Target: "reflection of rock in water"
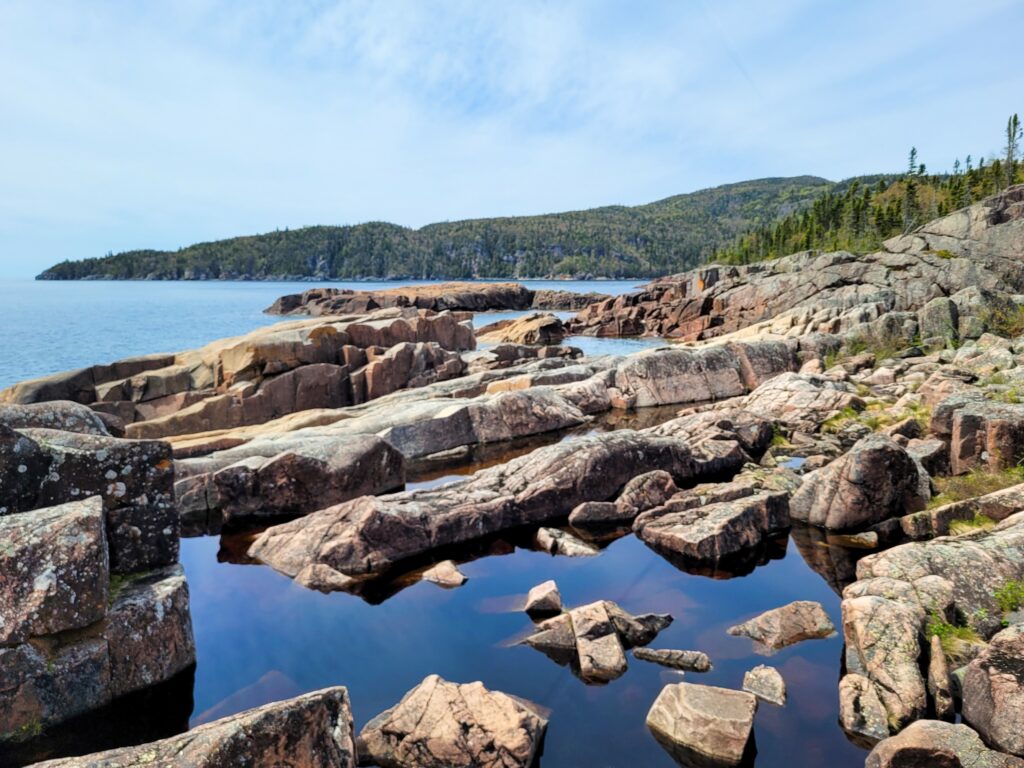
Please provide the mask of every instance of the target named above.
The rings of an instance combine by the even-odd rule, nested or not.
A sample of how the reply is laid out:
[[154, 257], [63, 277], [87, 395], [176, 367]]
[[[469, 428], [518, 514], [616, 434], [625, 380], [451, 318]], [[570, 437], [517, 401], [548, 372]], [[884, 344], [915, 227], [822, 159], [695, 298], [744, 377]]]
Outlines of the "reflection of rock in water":
[[269, 670], [254, 683], [238, 690], [200, 714], [195, 719], [195, 725], [199, 725], [273, 702], [280, 701], [301, 695], [304, 691], [296, 682], [279, 670]]
[[856, 580], [856, 563], [862, 557], [872, 552], [868, 549], [847, 547], [839, 544], [824, 530], [794, 522], [790, 534], [795, 546], [809, 567], [821, 576], [836, 593], [841, 595], [845, 587]]
[[763, 541], [757, 546], [731, 556], [714, 561], [704, 561], [691, 559], [672, 551], [664, 550], [650, 543], [645, 543], [650, 548], [678, 569], [689, 574], [704, 576], [714, 579], [723, 580], [749, 575], [758, 567], [764, 565], [773, 560], [782, 560], [786, 554], [788, 535], [783, 533], [771, 537]]
[[126, 746], [142, 744], [184, 733], [189, 727], [189, 721], [193, 708], [193, 693], [195, 670], [194, 664], [169, 680], [123, 697], [106, 706], [48, 728], [44, 734], [34, 739], [18, 744], [0, 743], [0, 765], [26, 765], [49, 759], [86, 754]]
[[728, 765], [732, 768], [754, 768], [757, 752], [755, 739], [752, 734], [740, 763], [724, 763], [680, 744], [652, 729], [651, 734], [657, 742], [681, 768], [723, 768]]

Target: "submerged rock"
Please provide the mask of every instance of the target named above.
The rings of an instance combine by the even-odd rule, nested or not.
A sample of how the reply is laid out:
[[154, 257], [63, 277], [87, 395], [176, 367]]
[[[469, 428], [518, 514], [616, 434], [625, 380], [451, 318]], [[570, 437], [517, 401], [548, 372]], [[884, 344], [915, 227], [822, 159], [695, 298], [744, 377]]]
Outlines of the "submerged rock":
[[325, 689], [288, 700], [269, 704], [199, 726], [180, 735], [146, 744], [76, 757], [47, 761], [37, 765], [49, 768], [133, 768], [144, 765], [157, 765], [163, 768], [227, 768], [232, 765], [250, 768], [355, 768], [357, 763], [349, 698], [345, 688], [337, 687]]
[[664, 686], [648, 713], [646, 723], [656, 738], [674, 758], [683, 764], [738, 766], [752, 749], [752, 730], [757, 701], [752, 694], [715, 687], [683, 683]]
[[826, 638], [835, 634], [835, 627], [820, 603], [809, 601], [797, 601], [779, 608], [773, 609], [743, 623], [728, 629], [729, 635], [739, 635], [748, 637], [768, 650], [774, 651], [805, 640]]
[[431, 675], [403, 697], [398, 704], [373, 718], [360, 732], [357, 743], [361, 764], [371, 764], [389, 768], [530, 768], [538, 752], [547, 726], [547, 720], [522, 701], [500, 692], [489, 691], [479, 682], [460, 685], [446, 681], [436, 675]]

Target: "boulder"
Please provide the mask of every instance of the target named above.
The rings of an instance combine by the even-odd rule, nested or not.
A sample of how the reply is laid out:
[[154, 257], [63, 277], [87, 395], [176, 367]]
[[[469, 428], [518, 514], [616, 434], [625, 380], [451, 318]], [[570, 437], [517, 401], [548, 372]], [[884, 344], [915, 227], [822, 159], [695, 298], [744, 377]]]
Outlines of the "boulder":
[[698, 651], [666, 649], [655, 649], [640, 647], [632, 650], [634, 658], [658, 664], [667, 667], [684, 671], [701, 672], [709, 672], [712, 667], [710, 659], [705, 653]]
[[982, 654], [968, 665], [962, 688], [962, 712], [964, 721], [978, 732], [988, 745], [1001, 751], [1024, 757], [1024, 679], [1024, 625], [1017, 624], [996, 633]]
[[17, 430], [29, 428], [40, 428], [96, 435], [106, 435], [110, 434], [101, 416], [86, 406], [75, 402], [57, 400], [43, 403], [0, 405], [0, 424], [10, 429]]
[[676, 760], [684, 764], [737, 766], [752, 752], [752, 735], [753, 721], [757, 706], [757, 699], [749, 693], [683, 682], [664, 686], [648, 713], [646, 722], [655, 737]]
[[195, 663], [195, 651], [189, 601], [188, 587], [182, 566], [175, 565], [141, 574], [128, 576], [112, 585], [110, 606], [106, 619], [104, 632], [109, 650], [111, 694], [116, 697], [145, 688], [168, 679]]
[[982, 400], [961, 400], [963, 407], [956, 407], [952, 413], [949, 461], [952, 474], [962, 474], [976, 467], [983, 467], [995, 471], [1015, 466], [1024, 458], [1024, 404], [1011, 404]]
[[743, 690], [753, 694], [759, 699], [778, 706], [784, 706], [786, 702], [786, 687], [782, 675], [773, 667], [765, 665], [758, 665], [745, 673], [742, 686]]
[[871, 435], [857, 442], [850, 451], [823, 468], [807, 474], [803, 483], [790, 499], [789, 512], [793, 519], [834, 530], [849, 530], [867, 526], [923, 509], [931, 498], [929, 477], [919, 463], [894, 441], [882, 435]]
[[810, 601], [796, 601], [787, 605], [763, 613], [741, 624], [728, 628], [728, 634], [749, 637], [764, 648], [774, 651], [805, 640], [826, 638], [835, 634], [835, 627], [827, 614], [819, 603]]
[[360, 732], [357, 743], [360, 761], [388, 768], [529, 768], [539, 752], [548, 721], [523, 701], [502, 693], [487, 690], [482, 683], [454, 684], [432, 674], [403, 697], [398, 704], [373, 718]]
[[558, 614], [562, 612], [562, 605], [561, 596], [556, 583], [552, 579], [532, 587], [527, 596], [524, 609], [529, 616], [544, 616]]
[[37, 765], [49, 768], [132, 768], [143, 765], [158, 765], [164, 768], [224, 768], [243, 765], [249, 768], [353, 768], [357, 765], [351, 709], [346, 688], [337, 687], [324, 689], [284, 701], [269, 704], [199, 726], [180, 735], [150, 743], [82, 756], [48, 761]]
[[865, 768], [1024, 768], [1024, 761], [988, 748], [976, 732], [966, 726], [937, 721], [922, 720], [911, 724], [901, 732], [878, 743], [866, 759]]
[[772, 533], [784, 530], [789, 527], [788, 494], [783, 492], [757, 494], [701, 506], [691, 506], [690, 496], [676, 504], [673, 498], [664, 506], [650, 511], [638, 517], [633, 525], [638, 537], [657, 551], [670, 553], [692, 562], [716, 562], [742, 553], [758, 546]]
[[599, 601], [570, 610], [569, 616], [574, 636], [580, 675], [584, 681], [601, 683], [616, 679], [626, 672], [627, 663], [622, 644], [603, 602]]
[[84, 500], [13, 515], [0, 516], [0, 572], [5, 576], [0, 582], [0, 646], [18, 643], [36, 636], [55, 634], [88, 626], [102, 619], [107, 611], [109, 572], [103, 506], [99, 496]]
[[178, 465], [182, 477], [176, 485], [181, 513], [191, 519], [203, 519], [216, 512], [224, 522], [234, 522], [249, 518], [301, 515], [351, 499], [384, 492], [401, 486], [405, 479], [405, 463], [403, 455], [384, 439], [369, 435], [343, 437], [285, 436], [279, 438], [257, 441], [216, 453], [206, 458], [180, 461]]
[[562, 321], [551, 313], [532, 313], [526, 316], [512, 320], [505, 320], [482, 327], [476, 332], [477, 340], [481, 342], [532, 345], [557, 345], [564, 339], [566, 334]]
[[862, 410], [865, 404], [852, 385], [820, 375], [804, 373], [785, 372], [758, 386], [743, 400], [743, 408], [751, 413], [775, 420], [791, 429], [806, 432], [816, 431], [829, 419], [848, 409]]
[[844, 675], [839, 684], [839, 721], [842, 728], [853, 741], [864, 746], [871, 746], [890, 735], [886, 709], [879, 698], [876, 688], [868, 678], [852, 673]]

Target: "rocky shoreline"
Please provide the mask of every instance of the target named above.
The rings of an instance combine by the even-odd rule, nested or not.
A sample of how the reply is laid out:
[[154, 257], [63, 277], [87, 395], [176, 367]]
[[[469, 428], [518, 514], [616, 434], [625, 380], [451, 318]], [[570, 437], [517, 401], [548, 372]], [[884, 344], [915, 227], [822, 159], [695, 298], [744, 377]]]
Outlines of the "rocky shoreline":
[[[317, 591], [354, 593], [420, 578], [454, 590], [466, 581], [457, 552], [514, 533], [555, 557], [594, 557], [605, 542], [630, 535], [688, 574], [736, 573], [786, 536], [843, 600], [838, 623], [815, 600], [795, 600], [727, 628], [765, 654], [841, 633], [845, 647], [835, 692], [842, 731], [867, 750], [866, 766], [959, 765], [1024, 766], [1024, 338], [1024, 186], [933, 222], [871, 254], [801, 254], [749, 267], [711, 267], [659, 280], [620, 298], [550, 295], [511, 284], [459, 284], [368, 293], [318, 288], [277, 301], [274, 312], [310, 315], [194, 350], [125, 360], [16, 384], [0, 394], [0, 744], [28, 742], [71, 718], [175, 677], [196, 663], [189, 590], [179, 560], [180, 536], [260, 525], [241, 554]], [[236, 714], [159, 741], [44, 763], [55, 766], [356, 766], [535, 766], [558, 716], [513, 694], [431, 675], [357, 731], [346, 688], [335, 687]], [[532, 589], [524, 605], [534, 628], [520, 640], [570, 671], [585, 685], [616, 685], [632, 659], [686, 672], [636, 709], [655, 740], [681, 765], [745, 765], [754, 759], [760, 709], [787, 718], [787, 670], [759, 663], [735, 689], [695, 682], [716, 663], [716, 648], [649, 648], [673, 617], [629, 611], [606, 598], [567, 609], [554, 581]], [[438, 487], [406, 488], [418, 466], [490, 447], [570, 432], [581, 434], [535, 446]], [[565, 335], [655, 335], [681, 342], [628, 356], [587, 356], [561, 343]], [[571, 321], [536, 314], [474, 333], [472, 311], [577, 308]], [[650, 411], [658, 417], [636, 428], [588, 430], [599, 418]]]

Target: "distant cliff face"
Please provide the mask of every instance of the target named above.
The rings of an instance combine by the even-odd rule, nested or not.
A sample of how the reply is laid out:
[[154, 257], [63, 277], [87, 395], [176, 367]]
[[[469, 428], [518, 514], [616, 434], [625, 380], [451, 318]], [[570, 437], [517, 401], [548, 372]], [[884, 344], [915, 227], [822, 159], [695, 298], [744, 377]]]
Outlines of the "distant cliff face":
[[415, 230], [380, 222], [341, 227], [317, 226], [192, 245], [178, 251], [141, 250], [58, 264], [39, 275], [39, 279], [203, 280], [224, 279], [412, 279], [517, 278], [562, 276], [651, 277], [692, 267], [710, 257], [717, 248], [753, 226], [768, 223], [808, 205], [833, 184], [821, 178], [806, 176], [748, 181], [687, 194], [636, 207], [614, 206], [559, 214], [437, 223]]

